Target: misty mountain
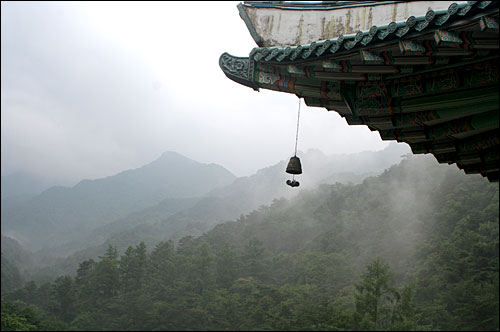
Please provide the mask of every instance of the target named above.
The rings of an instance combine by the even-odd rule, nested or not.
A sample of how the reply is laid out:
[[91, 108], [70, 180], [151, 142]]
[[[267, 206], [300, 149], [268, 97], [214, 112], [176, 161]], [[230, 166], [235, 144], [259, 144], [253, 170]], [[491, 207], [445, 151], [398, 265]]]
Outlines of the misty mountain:
[[29, 252], [20, 244], [14, 239], [7, 237], [2, 234], [1, 239], [1, 249], [2, 257], [7, 258], [18, 268], [27, 267], [33, 265], [34, 261], [33, 260], [33, 254]]
[[48, 181], [34, 175], [22, 171], [18, 171], [1, 177], [1, 210], [8, 209], [16, 209], [30, 199], [47, 189], [51, 186]]
[[[404, 155], [409, 153], [408, 145], [392, 143], [383, 151], [370, 151], [358, 153], [327, 156], [318, 150], [309, 150], [304, 153], [299, 151], [303, 173], [295, 178], [302, 184], [294, 189], [286, 185], [285, 181], [293, 177], [285, 172], [289, 160], [284, 160], [272, 166], [261, 169], [252, 176], [238, 178], [229, 185], [212, 190], [192, 208], [186, 211], [180, 211], [185, 216], [192, 216], [193, 221], [203, 217], [212, 219], [211, 224], [215, 221], [234, 219], [240, 215], [247, 213], [263, 205], [267, 205], [277, 198], [290, 198], [305, 190], [316, 188], [319, 184], [346, 183], [360, 183], [368, 176], [376, 175], [393, 165], [399, 163]], [[215, 205], [219, 206], [216, 213], [206, 208]]]
[[409, 152], [409, 148], [404, 144], [393, 144], [381, 151], [371, 151], [352, 154], [333, 155], [328, 156], [317, 150], [310, 150], [305, 153], [299, 152], [303, 167], [303, 174], [296, 177], [303, 183], [297, 188], [288, 187], [285, 183], [292, 175], [285, 173], [287, 160], [259, 170], [253, 175], [235, 179], [231, 184], [215, 188], [187, 208], [183, 209], [179, 208], [177, 212], [173, 213], [172, 201], [161, 202], [156, 206], [142, 210], [126, 217], [126, 221], [122, 219], [97, 229], [92, 234], [92, 238], [102, 237], [102, 234], [110, 234], [110, 230], [119, 231], [128, 231], [135, 232], [131, 226], [140, 225], [142, 230], [146, 229], [143, 224], [161, 223], [160, 229], [151, 230], [151, 236], [158, 235], [166, 238], [187, 228], [198, 229], [198, 233], [204, 231], [215, 224], [225, 221], [234, 219], [257, 208], [262, 205], [270, 204], [273, 199], [282, 197], [289, 198], [304, 190], [316, 187], [320, 184], [340, 182], [345, 183], [360, 183], [368, 176], [380, 173], [391, 166], [400, 162], [403, 155]]
[[83, 180], [73, 187], [53, 187], [14, 209], [2, 209], [2, 232], [16, 239], [27, 247], [33, 250], [64, 243], [80, 238], [95, 228], [124, 217], [131, 213], [156, 204], [167, 198], [188, 198], [201, 196], [216, 187], [230, 184], [236, 177], [220, 165], [199, 163], [174, 152], [166, 152], [161, 157], [149, 164], [136, 169], [124, 171], [113, 176], [95, 180]]
[[[154, 246], [124, 238], [118, 253], [114, 242], [94, 260], [80, 259], [71, 273], [75, 278], [60, 273], [52, 283], [27, 283], [24, 288], [15, 290], [15, 269], [8, 265], [1, 284], [12, 288], [4, 294], [3, 301], [22, 301], [54, 315], [67, 330], [135, 330], [274, 330], [437, 330], [456, 331], [496, 330], [498, 322], [498, 184], [490, 183], [479, 175], [467, 175], [455, 167], [437, 163], [433, 156], [410, 156], [376, 176], [367, 177], [359, 184], [333, 184], [302, 191], [290, 199], [278, 199], [232, 221], [221, 223], [199, 236], [186, 236], [176, 241], [164, 241]], [[376, 319], [366, 312], [379, 309], [383, 329], [375, 328]], [[68, 320], [60, 309], [64, 305], [70, 308]]]
[[409, 148], [404, 144], [393, 144], [381, 151], [371, 151], [352, 154], [332, 155], [328, 156], [317, 150], [310, 150], [305, 153], [299, 152], [304, 173], [296, 178], [301, 181], [301, 186], [297, 188], [288, 187], [284, 182], [292, 176], [285, 171], [288, 160], [284, 160], [274, 165], [262, 169], [250, 176], [237, 178], [230, 184], [213, 189], [203, 197], [196, 199], [167, 199], [155, 205], [133, 213], [103, 226], [97, 227], [87, 236], [51, 249], [39, 252], [40, 260], [51, 262], [47, 257], [57, 252], [58, 256], [80, 250], [66, 260], [59, 259], [56, 267], [44, 269], [43, 275], [50, 275], [54, 270], [63, 273], [74, 273], [79, 261], [90, 258], [96, 258], [104, 252], [109, 244], [117, 246], [119, 250], [125, 250], [129, 244], [144, 241], [150, 246], [167, 239], [178, 239], [187, 235], [200, 235], [219, 223], [235, 219], [263, 205], [270, 205], [275, 198], [290, 198], [300, 193], [317, 187], [321, 184], [332, 183], [361, 183], [367, 176], [379, 174], [391, 166], [400, 162], [403, 156], [409, 152]]
[[[41, 259], [47, 263], [39, 265], [49, 265], [54, 263], [54, 256], [66, 256], [70, 253], [88, 248], [102, 245], [107, 240], [114, 235], [122, 232], [125, 230], [132, 229], [138, 225], [146, 225], [161, 221], [169, 217], [182, 210], [188, 209], [201, 199], [198, 196], [191, 198], [166, 198], [156, 205], [132, 213], [126, 216], [92, 230], [89, 235], [83, 237], [77, 238], [73, 241], [69, 242], [53, 247], [47, 247], [37, 252], [36, 254], [39, 260]], [[100, 250], [96, 250], [96, 257], [100, 254]]]
[[1, 195], [2, 199], [10, 197], [14, 197], [18, 196], [25, 197], [30, 197], [35, 196], [39, 194], [46, 189], [48, 189], [50, 186], [49, 182], [38, 177], [34, 175], [19, 171], [1, 177]]
[[435, 207], [433, 192], [461, 182], [474, 183], [487, 187], [490, 191], [495, 189], [495, 185], [491, 185], [479, 176], [471, 177], [458, 170], [447, 165], [438, 164], [432, 156], [409, 156], [398, 164], [387, 169], [379, 175], [367, 177], [360, 184], [347, 183], [323, 184], [313, 189], [305, 190], [290, 199], [275, 199], [271, 204], [263, 206], [243, 216], [236, 221], [218, 225], [202, 236], [217, 248], [221, 249], [228, 245], [241, 248], [253, 237], [258, 238], [268, 250], [275, 252], [284, 252], [293, 253], [303, 249], [329, 251], [345, 250], [354, 253], [350, 260], [362, 260], [357, 264], [360, 268], [371, 259], [374, 252], [397, 265], [394, 257], [401, 256], [403, 252], [411, 251], [417, 239], [412, 237], [421, 223], [420, 219]]
[[25, 280], [23, 277], [27, 275], [27, 270], [30, 270], [34, 265], [34, 255], [30, 252], [26, 251], [24, 247], [15, 240], [11, 238], [1, 235], [1, 282], [2, 294], [4, 293], [4, 289], [10, 289], [20, 287], [22, 287]]

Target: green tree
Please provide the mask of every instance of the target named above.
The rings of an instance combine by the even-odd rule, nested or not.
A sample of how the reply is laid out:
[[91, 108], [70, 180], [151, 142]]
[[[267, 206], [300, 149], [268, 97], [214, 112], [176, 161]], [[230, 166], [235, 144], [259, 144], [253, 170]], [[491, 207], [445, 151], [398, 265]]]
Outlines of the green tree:
[[149, 307], [149, 298], [143, 288], [144, 284], [147, 265], [147, 255], [145, 242], [142, 242], [134, 248], [129, 246], [124, 255], [122, 255], [119, 263], [121, 292], [119, 296], [120, 304], [120, 329], [140, 329], [144, 326], [147, 314], [146, 313]]
[[147, 282], [148, 292], [153, 295], [154, 300], [166, 298], [169, 288], [173, 287], [173, 283], [177, 274], [176, 253], [173, 241], [170, 240], [158, 243], [150, 255], [149, 263], [147, 267]]
[[215, 281], [214, 274], [214, 255], [212, 254], [210, 246], [205, 241], [202, 244], [198, 246], [196, 251], [193, 257], [193, 264], [194, 272], [196, 276], [198, 287], [198, 294], [202, 295], [208, 289], [214, 286]]
[[215, 260], [216, 260], [216, 283], [218, 287], [223, 288], [230, 288], [233, 282], [237, 277], [237, 272], [238, 264], [236, 254], [232, 247], [227, 246], [217, 252]]
[[1, 331], [36, 331], [37, 327], [29, 322], [27, 318], [14, 313], [1, 312]]
[[52, 293], [52, 297], [53, 301], [51, 306], [51, 310], [57, 318], [65, 322], [70, 322], [74, 319], [76, 310], [75, 309], [75, 304], [76, 298], [75, 291], [72, 278], [68, 275], [57, 278], [53, 285]]
[[118, 253], [116, 247], [109, 245], [107, 250], [104, 256], [98, 257], [101, 259], [96, 265], [94, 273], [94, 283], [97, 295], [100, 299], [107, 300], [112, 297], [118, 294], [119, 288], [119, 274], [120, 276], [118, 265]]
[[9, 291], [11, 291], [22, 287], [24, 282], [20, 272], [16, 265], [9, 259], [4, 256], [3, 251], [1, 254], [1, 291], [0, 289], [2, 295]]
[[387, 329], [414, 328], [416, 321], [414, 313], [413, 294], [413, 286], [405, 286], [401, 294], [397, 289], [392, 286], [392, 278], [389, 265], [383, 263], [381, 259], [377, 258], [371, 263], [366, 266], [366, 272], [362, 273], [360, 282], [354, 285], [356, 289], [355, 300], [355, 311], [353, 316], [354, 320], [355, 328], [366, 330], [382, 330]]
[[74, 282], [75, 286], [75, 290], [78, 301], [77, 303], [78, 311], [83, 312], [95, 309], [97, 298], [97, 293], [95, 287], [94, 275], [96, 266], [97, 263], [92, 259], [91, 259], [80, 262]]
[[464, 179], [449, 177], [432, 195], [434, 206], [426, 211], [422, 216], [422, 225], [424, 240], [418, 247], [416, 273], [419, 281], [416, 291], [416, 299], [421, 316], [419, 323], [430, 328], [448, 330], [498, 330], [499, 324], [499, 199], [498, 184], [491, 184], [480, 177], [469, 176]]
[[1, 308], [1, 331], [34, 331], [38, 330], [41, 322], [40, 316], [37, 310], [34, 306], [27, 304], [21, 301], [6, 302], [2, 301]]
[[121, 287], [124, 292], [128, 292], [140, 290], [142, 286], [143, 281], [147, 263], [146, 246], [144, 242], [142, 242], [135, 248], [129, 246], [125, 252], [125, 254], [121, 256], [119, 263]]
[[264, 260], [265, 256], [265, 249], [263, 246], [263, 242], [257, 238], [253, 236], [248, 242], [244, 249], [242, 256], [242, 275], [245, 277], [252, 277], [260, 279], [263, 279], [265, 274], [265, 264]]

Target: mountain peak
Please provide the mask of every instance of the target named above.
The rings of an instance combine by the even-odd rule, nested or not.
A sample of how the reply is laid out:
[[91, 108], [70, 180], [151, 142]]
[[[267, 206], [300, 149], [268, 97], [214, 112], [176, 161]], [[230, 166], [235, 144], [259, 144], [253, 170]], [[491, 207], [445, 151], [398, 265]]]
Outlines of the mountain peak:
[[177, 152], [167, 151], [156, 160], [144, 166], [134, 169], [130, 169], [109, 177], [93, 180], [82, 180], [75, 186], [71, 188], [52, 188], [23, 205], [23, 213], [18, 213], [15, 209], [10, 209], [8, 218], [4, 219], [2, 214], [2, 228], [24, 233], [31, 243], [32, 248], [40, 249], [42, 245], [49, 243], [55, 244], [59, 241], [68, 241], [73, 239], [61, 236], [71, 232], [74, 239], [82, 233], [89, 231], [94, 227], [103, 225], [131, 213], [157, 204], [167, 198], [184, 198], [199, 197], [218, 187], [229, 185], [236, 177], [224, 167], [214, 164], [204, 164], [185, 157]]
[[153, 164], [157, 162], [163, 163], [166, 162], [178, 164], [176, 163], [184, 164], [182, 163], [197, 164], [203, 164], [183, 155], [180, 153], [173, 151], [165, 151], [155, 160], [150, 164]]
[[164, 152], [163, 152], [159, 158], [159, 159], [161, 158], [178, 157], [182, 157], [188, 159], [190, 159], [177, 152], [173, 151], [166, 151]]

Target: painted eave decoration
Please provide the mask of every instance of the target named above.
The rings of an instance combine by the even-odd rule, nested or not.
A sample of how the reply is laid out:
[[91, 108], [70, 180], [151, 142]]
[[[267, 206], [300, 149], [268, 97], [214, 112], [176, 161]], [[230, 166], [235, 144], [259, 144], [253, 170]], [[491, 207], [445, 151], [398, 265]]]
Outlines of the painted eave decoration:
[[373, 26], [368, 30], [331, 39], [314, 41], [306, 45], [262, 47], [253, 48], [248, 57], [235, 57], [227, 53], [220, 55], [219, 64], [227, 78], [256, 90], [265, 89], [294, 94], [304, 99], [306, 104], [338, 112], [350, 125], [366, 125], [372, 131], [377, 130], [383, 140], [395, 140], [409, 144], [414, 153], [432, 153], [440, 163], [454, 163], [468, 174], [481, 174], [493, 182], [499, 181], [499, 73], [498, 69], [499, 43], [499, 1], [469, 1], [465, 3], [452, 3], [447, 10], [428, 10], [425, 16], [411, 16], [405, 21], [391, 22], [383, 26]]

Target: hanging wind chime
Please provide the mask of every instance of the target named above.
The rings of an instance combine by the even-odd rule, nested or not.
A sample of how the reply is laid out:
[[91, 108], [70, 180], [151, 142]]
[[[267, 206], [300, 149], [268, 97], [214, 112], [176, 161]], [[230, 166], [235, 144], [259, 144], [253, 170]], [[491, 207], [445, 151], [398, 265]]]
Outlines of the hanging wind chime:
[[302, 174], [302, 169], [300, 160], [297, 156], [298, 135], [299, 131], [300, 110], [300, 106], [301, 102], [299, 97], [299, 102], [297, 122], [296, 137], [295, 148], [295, 152], [293, 157], [291, 157], [286, 169], [286, 173], [292, 174], [293, 176], [292, 180], [288, 180], [287, 179], [286, 184], [292, 187], [297, 187], [301, 184], [299, 182], [295, 180], [295, 175]]

